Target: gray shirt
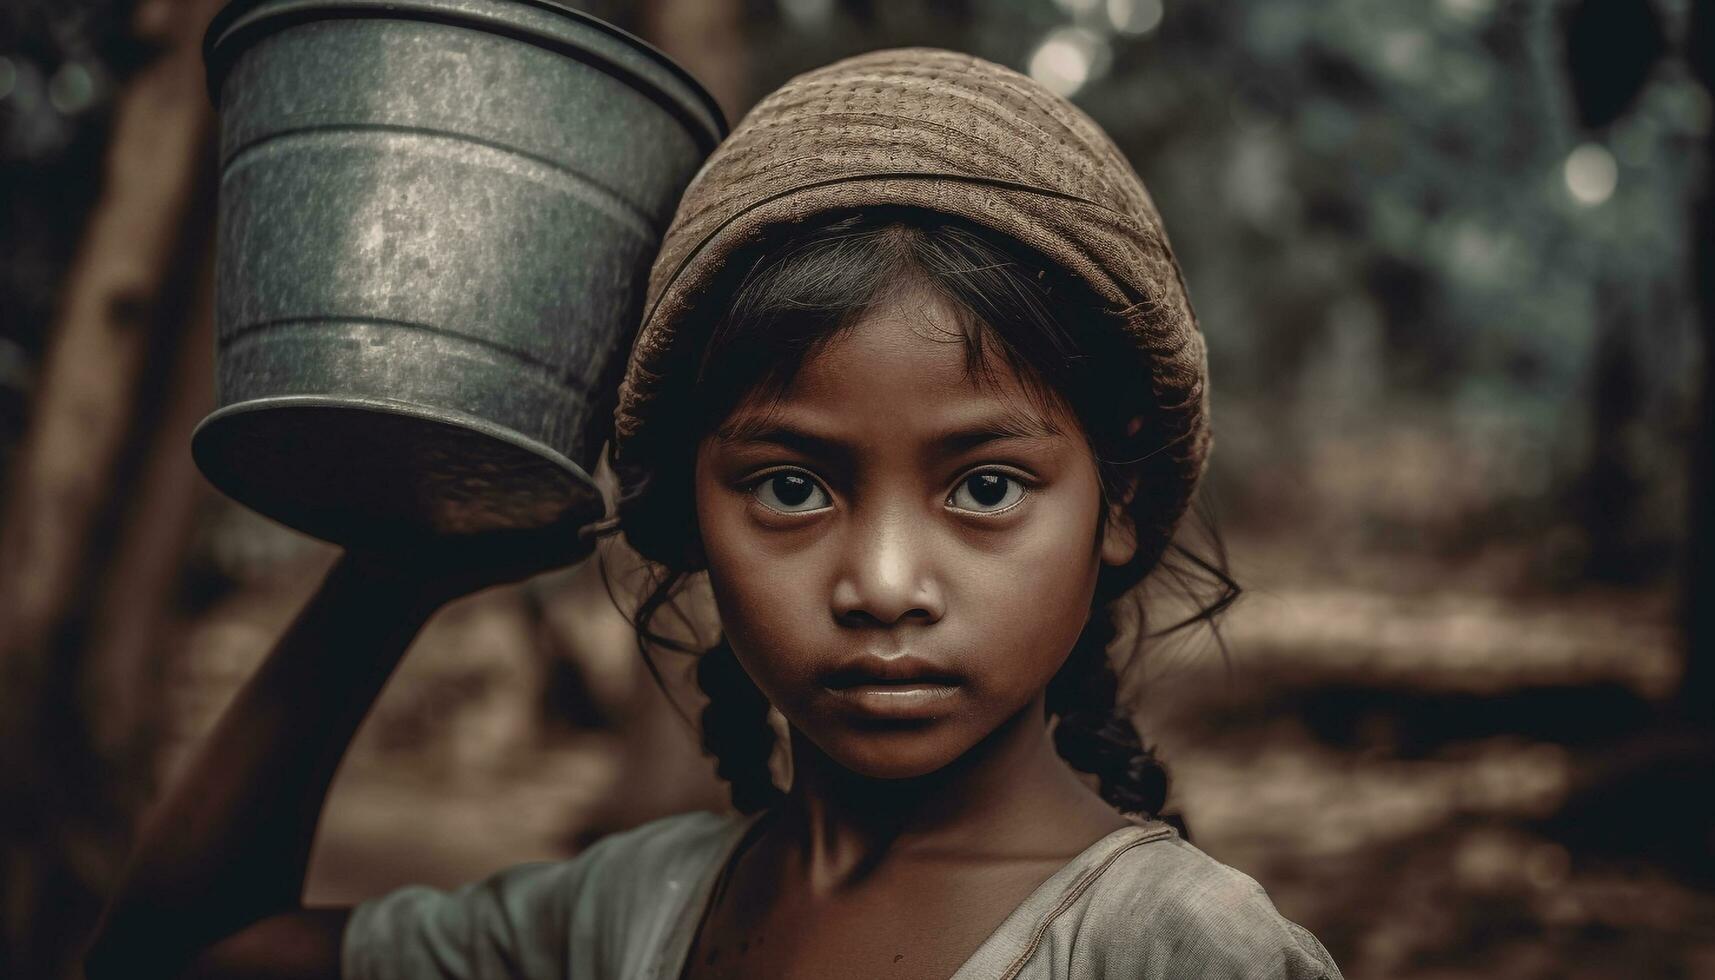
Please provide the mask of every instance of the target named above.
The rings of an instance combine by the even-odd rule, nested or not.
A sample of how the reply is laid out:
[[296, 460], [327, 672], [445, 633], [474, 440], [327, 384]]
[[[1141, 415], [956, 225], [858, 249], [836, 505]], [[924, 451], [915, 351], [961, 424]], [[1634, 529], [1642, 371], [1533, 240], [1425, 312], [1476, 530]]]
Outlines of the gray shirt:
[[[717, 878], [754, 818], [698, 812], [664, 818], [606, 838], [569, 860], [522, 865], [451, 891], [411, 885], [363, 903], [353, 910], [342, 943], [342, 971], [347, 980], [449, 978], [543, 980], [678, 980]], [[1034, 890], [949, 980], [1342, 980], [1339, 970], [1315, 936], [1280, 914], [1254, 879], [1208, 856], [1161, 822], [1149, 821], [1122, 828], [1091, 845]]]

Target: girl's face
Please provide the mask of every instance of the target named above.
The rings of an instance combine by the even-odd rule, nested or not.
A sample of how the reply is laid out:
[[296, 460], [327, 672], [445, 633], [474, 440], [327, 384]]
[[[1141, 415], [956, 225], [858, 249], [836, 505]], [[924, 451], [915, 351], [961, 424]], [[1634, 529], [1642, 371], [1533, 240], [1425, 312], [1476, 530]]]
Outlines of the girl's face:
[[991, 385], [966, 376], [964, 345], [942, 300], [910, 289], [868, 313], [804, 364], [777, 406], [746, 400], [698, 448], [694, 488], [702, 545], [724, 631], [743, 667], [788, 721], [832, 759], [856, 773], [879, 778], [909, 778], [942, 769], [1036, 700], [1068, 654], [1088, 617], [1101, 561], [1122, 565], [1136, 550], [1129, 522], [1117, 507], [1098, 537], [1101, 492], [1096, 465], [1076, 420], [1059, 405], [1048, 418], [1035, 413], [1017, 376], [996, 357]]

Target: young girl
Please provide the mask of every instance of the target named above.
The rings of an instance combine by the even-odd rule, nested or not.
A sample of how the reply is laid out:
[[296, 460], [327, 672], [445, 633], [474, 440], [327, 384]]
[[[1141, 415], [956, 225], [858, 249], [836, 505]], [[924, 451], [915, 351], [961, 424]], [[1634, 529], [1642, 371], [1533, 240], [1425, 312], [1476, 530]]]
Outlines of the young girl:
[[[1316, 938], [1279, 914], [1253, 879], [1206, 856], [1161, 818], [1167, 778], [1116, 703], [1115, 610], [1163, 560], [1209, 450], [1203, 347], [1176, 264], [1146, 191], [1104, 134], [1072, 105], [1003, 67], [948, 52], [914, 49], [865, 54], [793, 80], [754, 109], [694, 180], [663, 243], [617, 409], [612, 459], [622, 487], [616, 520], [584, 534], [618, 530], [660, 573], [638, 613], [639, 644], [673, 645], [648, 627], [694, 573], [707, 572], [721, 621], [720, 642], [699, 654], [704, 738], [739, 812], [681, 814], [606, 838], [571, 860], [517, 867], [452, 892], [407, 887], [348, 910], [299, 907], [315, 814], [350, 735], [418, 627], [449, 598], [541, 569], [530, 539], [426, 544], [418, 554], [347, 555], [216, 728], [204, 753], [156, 811], [88, 959], [89, 976], [156, 975], [326, 977], [719, 978], [1339, 978], [1339, 971]], [[788, 722], [789, 785], [773, 781], [771, 705]]]

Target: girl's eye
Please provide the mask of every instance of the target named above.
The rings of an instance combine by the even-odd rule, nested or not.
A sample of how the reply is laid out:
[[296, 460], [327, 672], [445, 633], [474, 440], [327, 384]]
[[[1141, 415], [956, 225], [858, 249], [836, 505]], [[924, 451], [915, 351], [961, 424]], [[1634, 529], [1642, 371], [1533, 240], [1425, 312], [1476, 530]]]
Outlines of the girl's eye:
[[999, 472], [985, 471], [972, 474], [961, 481], [950, 496], [948, 502], [961, 509], [991, 514], [1010, 509], [1018, 504], [1028, 491], [1018, 478]]
[[826, 492], [812, 479], [802, 472], [794, 471], [778, 471], [760, 478], [751, 487], [750, 491], [765, 507], [785, 513], [805, 513], [832, 505]]

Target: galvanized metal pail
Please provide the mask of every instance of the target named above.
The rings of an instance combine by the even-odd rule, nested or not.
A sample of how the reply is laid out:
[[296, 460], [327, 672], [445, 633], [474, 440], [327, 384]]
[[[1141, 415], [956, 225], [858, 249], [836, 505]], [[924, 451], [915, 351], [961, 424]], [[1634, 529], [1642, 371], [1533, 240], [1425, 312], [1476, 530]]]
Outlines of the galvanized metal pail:
[[431, 533], [462, 534], [584, 523], [602, 516], [602, 500], [590, 478], [639, 318], [647, 271], [684, 187], [727, 129], [719, 107], [690, 76], [654, 48], [600, 20], [548, 0], [235, 0], [214, 19], [204, 43], [209, 85], [220, 115], [219, 229], [217, 246], [218, 404], [193, 436], [193, 457], [215, 487], [264, 514], [327, 541], [359, 546]]

